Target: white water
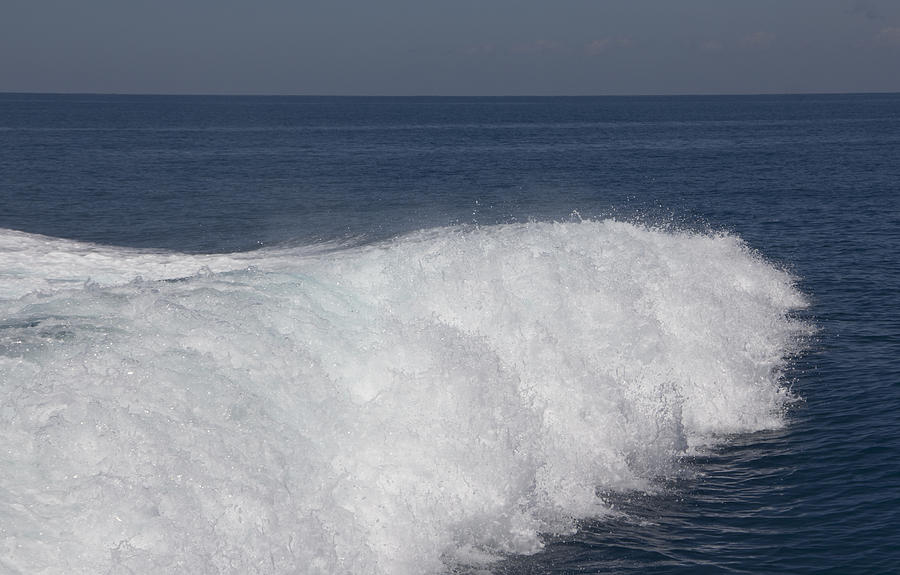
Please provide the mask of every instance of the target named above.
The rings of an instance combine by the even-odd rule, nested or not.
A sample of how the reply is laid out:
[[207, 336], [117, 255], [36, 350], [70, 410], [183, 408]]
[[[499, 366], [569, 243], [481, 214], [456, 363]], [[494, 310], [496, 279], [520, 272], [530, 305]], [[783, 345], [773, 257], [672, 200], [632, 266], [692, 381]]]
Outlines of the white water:
[[476, 563], [504, 553], [530, 553], [541, 549], [541, 534], [571, 530], [574, 520], [607, 512], [598, 491], [640, 489], [677, 466], [677, 455], [722, 434], [778, 427], [788, 395], [779, 380], [779, 370], [804, 328], [785, 314], [805, 304], [787, 274], [762, 261], [734, 236], [655, 231], [622, 222], [585, 222], [429, 230], [377, 245], [333, 250], [269, 250], [226, 256], [191, 256], [106, 248], [6, 231], [0, 233], [0, 403], [0, 571], [14, 573], [287, 573], [405, 574], [439, 573], [454, 563]]

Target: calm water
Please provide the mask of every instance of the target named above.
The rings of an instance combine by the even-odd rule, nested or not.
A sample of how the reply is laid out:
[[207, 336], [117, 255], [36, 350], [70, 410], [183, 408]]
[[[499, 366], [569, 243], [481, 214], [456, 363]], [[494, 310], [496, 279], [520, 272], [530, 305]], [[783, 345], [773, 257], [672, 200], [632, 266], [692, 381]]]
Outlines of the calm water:
[[442, 99], [68, 96], [0, 94], [0, 570], [10, 572], [408, 573], [487, 570], [496, 573], [891, 573], [900, 562], [900, 198], [900, 95], [730, 97]]

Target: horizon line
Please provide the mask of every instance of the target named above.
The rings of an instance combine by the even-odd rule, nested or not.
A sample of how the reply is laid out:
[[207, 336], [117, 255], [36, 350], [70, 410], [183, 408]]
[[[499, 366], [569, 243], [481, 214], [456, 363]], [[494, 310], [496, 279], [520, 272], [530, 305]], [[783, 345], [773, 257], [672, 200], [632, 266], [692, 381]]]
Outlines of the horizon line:
[[239, 92], [218, 93], [212, 92], [175, 92], [59, 91], [13, 91], [0, 90], [0, 95], [66, 96], [154, 97], [260, 97], [283, 98], [405, 98], [415, 99], [436, 98], [458, 98], [462, 99], [489, 98], [612, 98], [695, 97], [750, 97], [773, 96], [816, 96], [881, 95], [900, 94], [900, 91], [885, 90], [861, 91], [808, 91], [786, 92], [705, 92], [640, 93], [588, 94], [462, 94], [452, 95], [430, 94], [326, 94]]

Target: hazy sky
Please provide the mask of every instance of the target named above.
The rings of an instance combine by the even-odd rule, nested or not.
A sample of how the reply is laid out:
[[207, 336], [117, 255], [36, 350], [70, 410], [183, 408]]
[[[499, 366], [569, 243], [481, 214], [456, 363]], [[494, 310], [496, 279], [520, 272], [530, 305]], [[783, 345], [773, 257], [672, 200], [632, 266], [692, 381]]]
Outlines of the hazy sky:
[[900, 91], [900, 0], [243, 0], [0, 0], [0, 91], [154, 93], [339, 94], [358, 95], [553, 95]]

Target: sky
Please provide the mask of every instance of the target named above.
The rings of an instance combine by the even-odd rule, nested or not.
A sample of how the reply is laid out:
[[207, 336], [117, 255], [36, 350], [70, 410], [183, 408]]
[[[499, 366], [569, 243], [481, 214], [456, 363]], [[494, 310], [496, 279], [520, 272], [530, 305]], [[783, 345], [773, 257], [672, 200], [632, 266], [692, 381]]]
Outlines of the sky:
[[164, 0], [0, 0], [0, 92], [61, 92], [173, 94], [394, 95], [577, 95], [900, 92], [900, 0]]

